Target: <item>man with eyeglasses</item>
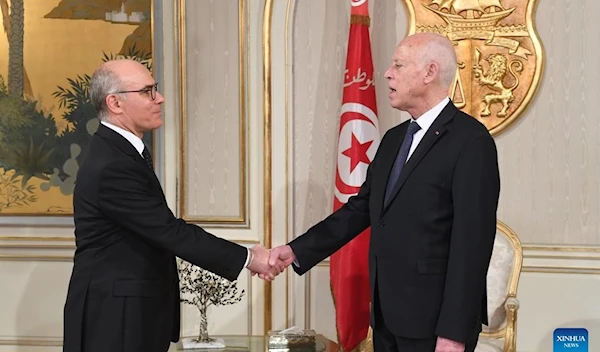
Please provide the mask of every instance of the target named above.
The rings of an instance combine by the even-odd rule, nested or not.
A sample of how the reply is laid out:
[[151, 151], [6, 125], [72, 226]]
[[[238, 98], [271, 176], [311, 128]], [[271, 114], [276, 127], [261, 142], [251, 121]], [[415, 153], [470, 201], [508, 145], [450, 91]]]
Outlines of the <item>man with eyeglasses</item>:
[[96, 70], [90, 81], [90, 98], [102, 123], [88, 145], [86, 158], [80, 167], [73, 198], [76, 246], [73, 269], [64, 309], [64, 352], [127, 352], [131, 351], [160, 352], [167, 351], [171, 341], [176, 342], [179, 338], [180, 304], [178, 273], [175, 260], [176, 256], [232, 281], [236, 279], [244, 267], [271, 280], [284, 269], [282, 263], [272, 267], [268, 265], [269, 251], [257, 245], [250, 249], [217, 237], [196, 226], [175, 217], [168, 207], [160, 184], [154, 172], [150, 154], [142, 141], [142, 135], [162, 126], [161, 105], [165, 100], [149, 71], [141, 64], [132, 60], [115, 60], [104, 63]]

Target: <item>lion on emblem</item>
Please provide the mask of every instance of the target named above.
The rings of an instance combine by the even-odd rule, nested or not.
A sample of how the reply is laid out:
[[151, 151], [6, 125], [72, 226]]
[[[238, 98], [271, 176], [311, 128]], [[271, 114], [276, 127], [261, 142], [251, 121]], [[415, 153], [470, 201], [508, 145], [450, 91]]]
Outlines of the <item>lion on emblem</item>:
[[[517, 73], [521, 73], [523, 69], [523, 65], [521, 61], [517, 60], [513, 60], [508, 64], [507, 58], [501, 54], [492, 54], [486, 57], [489, 67], [487, 75], [485, 75], [482, 68], [479, 64], [480, 51], [476, 49], [476, 62], [473, 67], [475, 77], [479, 79], [479, 84], [483, 86], [487, 86], [498, 92], [485, 95], [482, 100], [485, 103], [485, 107], [481, 113], [482, 118], [490, 115], [490, 105], [494, 103], [502, 103], [502, 107], [501, 111], [497, 113], [497, 117], [506, 117], [509, 105], [515, 98], [513, 91], [519, 84], [519, 79]], [[513, 75], [515, 82], [512, 87], [506, 87], [503, 82], [508, 70]], [[516, 68], [513, 70], [513, 65]]]

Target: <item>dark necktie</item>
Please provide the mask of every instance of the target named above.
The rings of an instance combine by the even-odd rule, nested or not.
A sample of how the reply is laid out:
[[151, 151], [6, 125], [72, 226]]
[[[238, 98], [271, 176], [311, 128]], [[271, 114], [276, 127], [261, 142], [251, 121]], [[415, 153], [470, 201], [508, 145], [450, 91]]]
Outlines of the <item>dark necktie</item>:
[[146, 163], [151, 170], [154, 171], [152, 158], [151, 155], [146, 147], [144, 147], [142, 154], [143, 158], [145, 159]]
[[417, 122], [411, 122], [408, 127], [406, 134], [399, 151], [392, 169], [389, 176], [387, 185], [386, 189], [385, 198], [384, 204], [387, 204], [390, 196], [395, 185], [407, 160], [411, 145], [413, 140], [413, 136], [420, 128]]

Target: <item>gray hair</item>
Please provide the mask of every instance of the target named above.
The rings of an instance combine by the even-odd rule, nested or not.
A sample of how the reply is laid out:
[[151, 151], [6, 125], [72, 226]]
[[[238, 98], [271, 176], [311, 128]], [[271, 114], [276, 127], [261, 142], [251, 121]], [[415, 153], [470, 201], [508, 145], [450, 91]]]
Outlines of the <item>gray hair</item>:
[[107, 117], [108, 113], [108, 108], [106, 104], [106, 97], [110, 94], [114, 94], [120, 90], [122, 83], [117, 74], [112, 70], [110, 68], [103, 65], [95, 71], [90, 81], [90, 88], [89, 92], [90, 98], [99, 119], [104, 121]]
[[457, 68], [457, 57], [453, 45], [446, 37], [439, 35], [429, 35], [430, 40], [426, 41], [421, 48], [422, 64], [426, 65], [432, 62], [436, 62], [439, 67], [439, 74], [440, 82], [445, 88], [450, 87], [455, 77]]

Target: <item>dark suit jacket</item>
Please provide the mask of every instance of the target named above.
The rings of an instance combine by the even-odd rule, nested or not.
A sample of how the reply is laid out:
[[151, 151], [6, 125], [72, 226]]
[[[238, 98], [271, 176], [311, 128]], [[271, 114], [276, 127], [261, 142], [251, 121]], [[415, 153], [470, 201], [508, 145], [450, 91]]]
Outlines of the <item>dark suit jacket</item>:
[[74, 265], [64, 309], [64, 352], [71, 352], [165, 352], [170, 342], [179, 340], [180, 301], [176, 256], [231, 280], [235, 280], [242, 269], [247, 256], [247, 248], [213, 236], [197, 226], [188, 224], [174, 216], [168, 207], [158, 180], [137, 151], [124, 137], [101, 124], [88, 147], [88, 153], [79, 170], [73, 199], [76, 243], [77, 247], [74, 258]]
[[[371, 297], [381, 308], [386, 327], [397, 336], [409, 338], [431, 338], [436, 335], [463, 342], [471, 341], [475, 332], [481, 330], [481, 321], [487, 323], [486, 300], [486, 276], [495, 237], [496, 215], [500, 184], [495, 143], [485, 127], [476, 120], [460, 111], [450, 102], [435, 120], [404, 167], [388, 205], [383, 205], [387, 179], [406, 132], [408, 121], [391, 129], [384, 135], [375, 157], [368, 169], [366, 179], [359, 192], [337, 211], [290, 243], [299, 264], [294, 270], [301, 275], [343, 246], [370, 225], [372, 226], [369, 253]], [[375, 328], [383, 321], [376, 321], [371, 313], [371, 324]]]

